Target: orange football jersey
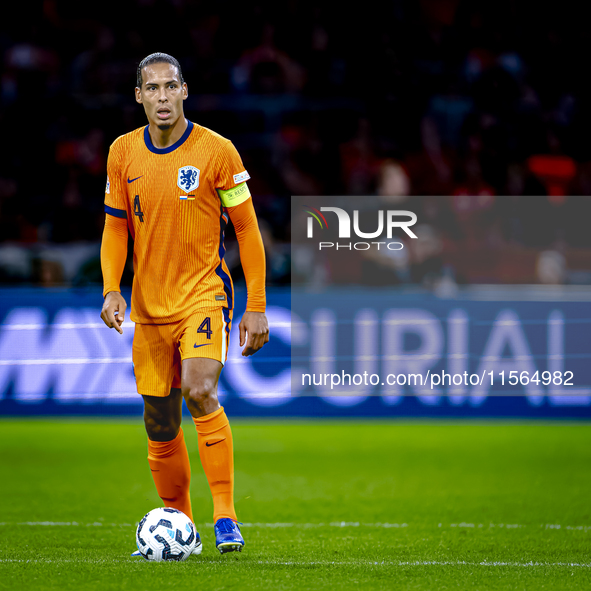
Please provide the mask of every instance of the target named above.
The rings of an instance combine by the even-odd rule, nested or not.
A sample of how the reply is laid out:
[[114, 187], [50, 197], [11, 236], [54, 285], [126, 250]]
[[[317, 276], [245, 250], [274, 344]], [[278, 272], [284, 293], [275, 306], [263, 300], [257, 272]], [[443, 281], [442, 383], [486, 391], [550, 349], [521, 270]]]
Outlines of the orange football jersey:
[[220, 195], [239, 185], [244, 185], [229, 194], [240, 193], [237, 204], [249, 195], [245, 182], [249, 177], [238, 153], [230, 141], [205, 127], [189, 122], [186, 131], [178, 141], [168, 148], [160, 149], [153, 146], [147, 126], [119, 137], [111, 146], [107, 166], [108, 177], [105, 198], [105, 212], [126, 220], [134, 241], [134, 277], [130, 317], [136, 323], [165, 324], [184, 319], [197, 309], [221, 306], [233, 308], [233, 286], [224, 257], [224, 231], [228, 221]]

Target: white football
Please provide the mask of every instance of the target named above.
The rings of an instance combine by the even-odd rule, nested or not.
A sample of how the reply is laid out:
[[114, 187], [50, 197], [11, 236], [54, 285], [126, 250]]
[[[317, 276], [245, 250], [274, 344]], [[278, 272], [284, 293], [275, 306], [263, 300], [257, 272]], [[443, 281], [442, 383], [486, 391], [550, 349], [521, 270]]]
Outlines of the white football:
[[201, 541], [193, 523], [184, 513], [176, 509], [165, 507], [159, 507], [146, 514], [139, 523], [136, 532], [136, 541], [139, 552], [146, 560], [157, 561], [184, 561], [192, 554], [196, 547], [201, 545]]

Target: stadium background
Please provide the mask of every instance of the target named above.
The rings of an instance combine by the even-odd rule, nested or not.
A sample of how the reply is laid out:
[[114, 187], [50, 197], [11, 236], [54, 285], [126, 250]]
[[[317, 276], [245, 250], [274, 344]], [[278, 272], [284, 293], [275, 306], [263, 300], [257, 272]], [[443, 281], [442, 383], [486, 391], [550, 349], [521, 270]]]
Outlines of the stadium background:
[[[445, 416], [501, 416], [588, 417], [591, 413], [591, 380], [579, 381], [590, 355], [585, 333], [591, 282], [591, 155], [584, 54], [585, 24], [572, 7], [557, 14], [527, 2], [483, 3], [448, 1], [369, 3], [363, 12], [337, 11], [309, 3], [225, 3], [223, 12], [203, 3], [140, 1], [126, 3], [102, 16], [91, 3], [68, 6], [50, 0], [14, 7], [14, 17], [0, 25], [1, 78], [0, 119], [5, 137], [0, 174], [0, 414], [141, 414], [130, 364], [131, 324], [122, 339], [102, 326], [98, 314], [102, 301], [99, 257], [107, 148], [117, 136], [145, 124], [144, 112], [132, 99], [137, 62], [152, 51], [168, 51], [180, 60], [191, 94], [185, 104], [186, 116], [232, 139], [245, 162], [266, 248], [272, 341], [252, 360], [240, 361], [236, 348], [221, 381], [222, 399], [232, 415]], [[417, 212], [429, 248], [414, 250], [393, 268], [383, 263], [384, 285], [372, 285], [376, 310], [407, 307], [405, 298], [444, 325], [452, 308], [480, 321], [471, 355], [481, 357], [496, 318], [507, 309], [516, 314], [542, 370], [558, 355], [564, 369], [575, 368], [576, 397], [548, 389], [513, 398], [473, 397], [466, 391], [458, 398], [405, 398], [394, 403], [373, 395], [346, 406], [329, 397], [289, 396], [291, 271], [308, 274], [324, 292], [317, 304], [325, 309], [332, 289], [351, 290], [363, 282], [362, 268], [343, 277], [330, 268], [319, 278], [290, 249], [290, 195], [389, 195], [389, 203]], [[237, 288], [237, 313], [245, 304], [236, 242], [229, 234], [227, 259]], [[562, 351], [550, 348], [557, 323], [565, 330]], [[123, 283], [129, 290], [132, 267], [128, 262]]]

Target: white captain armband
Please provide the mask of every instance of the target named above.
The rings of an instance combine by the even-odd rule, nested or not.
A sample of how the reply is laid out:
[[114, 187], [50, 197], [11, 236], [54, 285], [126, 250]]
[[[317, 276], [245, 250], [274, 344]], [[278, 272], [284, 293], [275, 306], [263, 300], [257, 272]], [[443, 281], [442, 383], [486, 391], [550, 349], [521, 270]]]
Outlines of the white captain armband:
[[228, 190], [223, 190], [219, 189], [218, 191], [222, 204], [226, 207], [234, 207], [246, 201], [251, 195], [246, 182], [244, 182]]

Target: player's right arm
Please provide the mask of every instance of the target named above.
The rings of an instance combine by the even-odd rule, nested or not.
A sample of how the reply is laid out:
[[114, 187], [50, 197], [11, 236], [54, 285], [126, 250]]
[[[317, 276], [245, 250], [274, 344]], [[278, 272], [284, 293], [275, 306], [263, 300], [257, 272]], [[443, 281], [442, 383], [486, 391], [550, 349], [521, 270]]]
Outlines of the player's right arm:
[[127, 257], [127, 244], [128, 236], [126, 203], [121, 171], [122, 163], [116, 143], [111, 146], [107, 167], [108, 175], [105, 196], [105, 208], [106, 216], [101, 247], [101, 266], [103, 275], [104, 287], [103, 294], [105, 298], [101, 313], [101, 317], [109, 328], [114, 328], [122, 334], [121, 326], [123, 322], [127, 305], [120, 291], [120, 283]]

